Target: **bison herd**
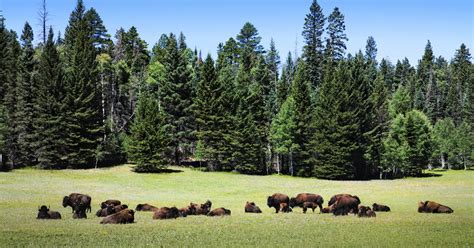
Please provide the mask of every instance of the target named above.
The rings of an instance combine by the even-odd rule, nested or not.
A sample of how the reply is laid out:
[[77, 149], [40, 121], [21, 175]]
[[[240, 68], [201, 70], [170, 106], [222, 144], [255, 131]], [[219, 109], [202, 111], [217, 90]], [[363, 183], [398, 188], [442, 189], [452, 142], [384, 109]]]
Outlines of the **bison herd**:
[[[287, 194], [276, 193], [267, 197], [267, 207], [274, 208], [276, 213], [282, 212], [285, 213], [292, 212], [294, 208], [300, 207], [305, 214], [309, 208], [314, 212], [318, 207], [320, 213], [331, 213], [336, 216], [352, 214], [362, 217], [376, 217], [376, 212], [388, 212], [392, 209], [385, 205], [373, 203], [372, 207], [361, 205], [361, 201], [358, 196], [349, 194], [338, 194], [331, 197], [327, 207], [323, 207], [324, 200], [321, 195], [310, 193], [302, 193], [290, 198]], [[216, 208], [211, 210], [212, 202], [208, 200], [202, 204], [192, 203], [182, 208], [172, 207], [157, 207], [146, 203], [137, 205], [135, 210], [131, 209], [125, 204], [118, 200], [109, 199], [100, 204], [100, 208], [96, 213], [96, 217], [102, 217], [101, 224], [126, 224], [135, 222], [134, 215], [136, 211], [153, 212], [152, 219], [173, 219], [190, 215], [223, 216], [231, 215], [231, 210], [222, 207]], [[91, 213], [91, 197], [87, 195], [78, 193], [73, 193], [68, 196], [64, 196], [63, 201], [63, 207], [72, 207], [73, 219], [87, 218], [87, 212]], [[418, 203], [418, 213], [454, 213], [451, 208], [433, 201], [427, 201]], [[44, 205], [38, 208], [38, 212], [37, 219], [61, 219], [60, 213], [56, 211], [52, 211]], [[246, 201], [244, 208], [245, 213], [262, 213], [262, 210], [253, 202]]]

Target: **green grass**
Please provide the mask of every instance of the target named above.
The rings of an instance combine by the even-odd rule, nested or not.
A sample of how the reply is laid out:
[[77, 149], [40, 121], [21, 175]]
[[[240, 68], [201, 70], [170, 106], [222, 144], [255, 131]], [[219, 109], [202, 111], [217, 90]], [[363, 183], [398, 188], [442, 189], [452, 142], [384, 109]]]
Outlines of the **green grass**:
[[[181, 173], [161, 174], [139, 174], [131, 172], [129, 165], [105, 169], [52, 171], [29, 169], [16, 170], [9, 173], [0, 173], [0, 247], [58, 247], [71, 246], [94, 247], [140, 247], [144, 246], [161, 247], [233, 247], [237, 246], [280, 247], [339, 247], [360, 246], [371, 247], [474, 247], [474, 171], [458, 171], [436, 172], [442, 177], [416, 178], [382, 181], [332, 181], [282, 176], [249, 176], [230, 173], [208, 173], [186, 169]], [[353, 216], [335, 217], [328, 214], [302, 214], [300, 207], [288, 214], [276, 214], [266, 206], [266, 196], [275, 192], [282, 192], [291, 196], [301, 192], [312, 192], [320, 194], [325, 198], [325, 206], [331, 195], [338, 193], [349, 193], [358, 195], [364, 205], [370, 205], [374, 202], [390, 205], [392, 213], [378, 213], [376, 218], [366, 219]], [[100, 202], [109, 198], [118, 199], [134, 208], [136, 204], [145, 202], [159, 206], [172, 206], [183, 207], [192, 201], [201, 203], [210, 198], [214, 207], [225, 207], [232, 210], [232, 217], [220, 217], [193, 216], [172, 220], [152, 220], [152, 213], [137, 212], [135, 216], [136, 223], [129, 225], [99, 225], [100, 219], [94, 215]], [[93, 213], [89, 215], [87, 220], [72, 220], [71, 208], [65, 209], [61, 206], [63, 196], [73, 192], [88, 193], [92, 198]], [[452, 207], [454, 211], [452, 215], [417, 214], [417, 203], [422, 200], [433, 200]], [[36, 220], [37, 208], [40, 204], [51, 205], [51, 209], [61, 211], [63, 220]], [[243, 213], [243, 206], [247, 200], [255, 201], [265, 213], [259, 215]]]

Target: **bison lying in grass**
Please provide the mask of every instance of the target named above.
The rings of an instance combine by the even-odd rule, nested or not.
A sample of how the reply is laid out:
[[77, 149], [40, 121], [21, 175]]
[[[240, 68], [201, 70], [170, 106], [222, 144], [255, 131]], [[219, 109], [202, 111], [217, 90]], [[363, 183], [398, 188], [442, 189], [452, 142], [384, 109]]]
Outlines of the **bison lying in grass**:
[[256, 205], [254, 202], [249, 202], [247, 201], [244, 210], [245, 208], [245, 213], [262, 213], [261, 209], [257, 206]]
[[231, 215], [231, 211], [229, 209], [221, 208], [217, 208], [213, 210], [208, 213], [207, 216], [222, 216]]
[[366, 206], [359, 206], [358, 209], [358, 217], [376, 217], [376, 215], [374, 211], [373, 210], [372, 211], [370, 207]]
[[99, 223], [102, 224], [125, 224], [134, 223], [134, 211], [130, 209], [124, 209], [119, 212], [108, 216], [102, 219], [103, 220]]
[[386, 212], [387, 212], [391, 211], [390, 207], [389, 207], [385, 205], [374, 203], [373, 203], [372, 207], [373, 211]]
[[38, 209], [38, 212], [37, 219], [61, 219], [61, 217], [60, 213], [56, 211], [52, 211], [47, 207], [44, 205]]
[[175, 207], [167, 208], [169, 207], [163, 207], [154, 212], [153, 217], [153, 219], [174, 219], [179, 217], [182, 216], [179, 210]]
[[452, 213], [455, 211], [449, 207], [438, 203], [433, 201], [426, 201], [424, 202], [419, 202], [418, 208], [418, 212], [421, 213]]
[[105, 217], [112, 214], [116, 213], [128, 208], [128, 206], [124, 204], [120, 205], [118, 205], [116, 206], [110, 205], [103, 209], [101, 209], [96, 212], [96, 216], [99, 217]]
[[119, 200], [114, 200], [110, 199], [105, 201], [100, 204], [101, 209], [104, 209], [108, 207], [109, 206], [116, 206], [121, 205], [121, 201]]
[[135, 210], [138, 211], [153, 211], [153, 212], [158, 210], [159, 208], [156, 207], [147, 203], [143, 204], [138, 204]]

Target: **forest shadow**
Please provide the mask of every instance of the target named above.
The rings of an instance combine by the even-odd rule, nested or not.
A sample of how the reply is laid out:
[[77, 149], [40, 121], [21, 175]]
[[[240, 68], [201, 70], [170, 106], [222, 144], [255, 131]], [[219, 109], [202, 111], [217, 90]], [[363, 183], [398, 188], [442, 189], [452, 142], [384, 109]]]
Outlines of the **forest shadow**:
[[174, 169], [170, 169], [166, 168], [168, 169], [162, 169], [150, 170], [144, 171], [132, 169], [133, 172], [143, 174], [166, 174], [177, 173], [181, 173], [184, 171], [182, 170]]
[[425, 172], [420, 175], [416, 177], [421, 178], [436, 177], [441, 177], [442, 175], [443, 174], [439, 174], [430, 172]]

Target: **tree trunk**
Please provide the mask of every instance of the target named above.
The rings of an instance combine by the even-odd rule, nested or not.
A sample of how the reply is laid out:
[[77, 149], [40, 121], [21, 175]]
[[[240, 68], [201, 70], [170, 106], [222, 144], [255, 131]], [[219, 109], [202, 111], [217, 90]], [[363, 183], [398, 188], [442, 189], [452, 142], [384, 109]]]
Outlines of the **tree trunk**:
[[277, 173], [279, 176], [280, 172], [280, 158], [279, 160], [280, 155], [278, 154], [276, 155], [277, 163]]
[[442, 167], [441, 167], [444, 171], [446, 164], [445, 158], [444, 154], [441, 154], [440, 158], [441, 160]]
[[290, 152], [290, 157], [289, 155], [290, 163], [290, 172], [291, 176], [294, 176], [294, 170], [293, 165], [292, 152]]

